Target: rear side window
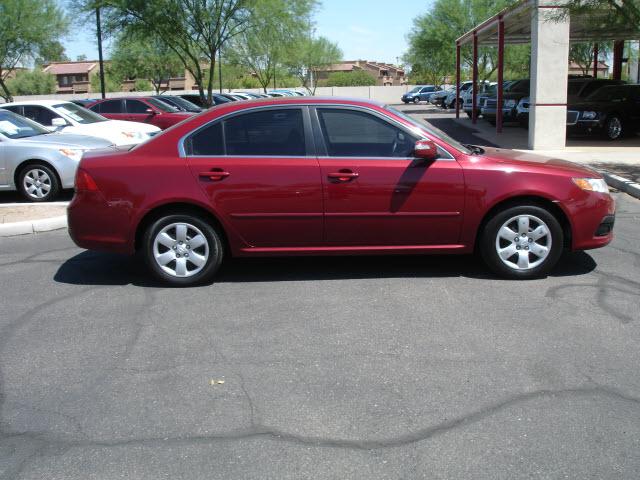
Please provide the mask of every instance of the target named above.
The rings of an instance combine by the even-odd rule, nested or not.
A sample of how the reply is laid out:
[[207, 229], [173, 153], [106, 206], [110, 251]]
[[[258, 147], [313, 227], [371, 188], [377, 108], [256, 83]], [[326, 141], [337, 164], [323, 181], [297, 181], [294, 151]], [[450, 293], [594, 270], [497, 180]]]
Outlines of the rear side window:
[[119, 100], [107, 100], [91, 107], [92, 110], [97, 111], [101, 113], [122, 113], [122, 102]]
[[222, 126], [222, 122], [217, 122], [206, 127], [193, 134], [187, 141], [185, 145], [187, 151], [189, 155], [204, 156], [219, 156], [224, 154]]
[[301, 109], [289, 109], [273, 110], [272, 109], [242, 114], [211, 124], [191, 135], [185, 142], [185, 150], [188, 155], [211, 156], [225, 155], [234, 156], [306, 156], [306, 146], [304, 136], [304, 127]]
[[246, 156], [258, 156], [262, 155], [273, 156], [279, 155], [284, 156], [306, 156], [306, 149], [304, 135], [304, 127], [301, 109], [283, 109], [281, 110], [268, 110], [242, 114], [224, 121], [225, 142], [227, 155]]

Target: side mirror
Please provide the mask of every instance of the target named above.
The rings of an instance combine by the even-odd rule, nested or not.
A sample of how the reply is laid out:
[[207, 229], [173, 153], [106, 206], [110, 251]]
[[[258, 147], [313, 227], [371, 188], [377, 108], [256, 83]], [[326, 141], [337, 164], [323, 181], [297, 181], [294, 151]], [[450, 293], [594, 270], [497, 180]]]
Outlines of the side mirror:
[[420, 140], [415, 143], [414, 152], [414, 156], [417, 158], [423, 159], [428, 161], [432, 161], [438, 159], [438, 152], [436, 144], [430, 140]]
[[156, 115], [154, 114], [158, 113], [154, 110], [150, 108], [149, 108], [145, 110], [145, 113], [152, 115]]
[[51, 119], [51, 126], [56, 127], [63, 127], [67, 126], [67, 122], [62, 118], [58, 117]]

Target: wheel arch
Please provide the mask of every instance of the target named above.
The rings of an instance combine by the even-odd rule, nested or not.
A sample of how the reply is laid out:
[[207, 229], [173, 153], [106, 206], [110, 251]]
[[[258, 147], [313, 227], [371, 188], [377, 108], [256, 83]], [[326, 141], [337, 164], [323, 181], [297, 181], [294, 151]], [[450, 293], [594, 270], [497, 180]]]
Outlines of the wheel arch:
[[154, 221], [163, 216], [174, 214], [191, 214], [202, 218], [212, 224], [220, 234], [225, 251], [229, 252], [229, 241], [227, 232], [223, 224], [214, 212], [198, 204], [182, 201], [158, 205], [149, 210], [138, 222], [135, 229], [134, 246], [135, 251], [138, 251], [141, 247], [144, 234], [146, 230]]
[[533, 205], [547, 209], [558, 221], [562, 227], [564, 240], [564, 248], [571, 248], [572, 242], [572, 225], [567, 215], [558, 203], [551, 200], [543, 196], [535, 195], [517, 195], [519, 196], [510, 197], [502, 200], [493, 205], [484, 215], [477, 229], [475, 241], [474, 250], [478, 249], [480, 239], [483, 230], [490, 219], [499, 212], [512, 207], [524, 205]]
[[22, 161], [17, 165], [14, 171], [13, 178], [15, 188], [18, 189], [18, 177], [20, 173], [26, 166], [30, 165], [43, 164], [52, 170], [61, 189], [62, 189], [62, 182], [60, 174], [55, 166], [49, 161], [44, 159], [38, 158], [30, 158]]

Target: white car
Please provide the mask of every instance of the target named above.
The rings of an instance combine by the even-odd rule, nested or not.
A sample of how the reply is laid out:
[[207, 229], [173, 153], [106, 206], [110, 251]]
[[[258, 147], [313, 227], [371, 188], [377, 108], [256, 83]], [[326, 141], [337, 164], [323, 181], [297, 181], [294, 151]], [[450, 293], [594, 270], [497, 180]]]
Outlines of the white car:
[[35, 100], [31, 101], [16, 102], [0, 105], [0, 107], [21, 115], [42, 125], [50, 131], [83, 135], [104, 138], [116, 145], [134, 145], [142, 142], [161, 131], [157, 126], [143, 123], [108, 119], [92, 111], [68, 101], [54, 100]]

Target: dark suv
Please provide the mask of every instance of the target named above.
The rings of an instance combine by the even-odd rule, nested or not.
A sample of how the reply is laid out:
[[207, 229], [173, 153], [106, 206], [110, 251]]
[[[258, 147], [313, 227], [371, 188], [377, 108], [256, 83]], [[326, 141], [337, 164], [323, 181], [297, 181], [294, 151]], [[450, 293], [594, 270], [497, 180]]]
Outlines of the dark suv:
[[[503, 102], [502, 109], [504, 122], [517, 121], [517, 107], [521, 99], [529, 96], [530, 87], [530, 83], [529, 79], [523, 79], [512, 82], [503, 89]], [[491, 125], [496, 125], [497, 105], [497, 92], [495, 96], [491, 96], [486, 99], [481, 109], [481, 113], [484, 118], [488, 120]]]
[[567, 115], [567, 129], [569, 133], [581, 132], [586, 133], [601, 133], [610, 140], [617, 140], [628, 134], [636, 133], [640, 128], [640, 85], [614, 85], [600, 88], [584, 99], [569, 103]]

